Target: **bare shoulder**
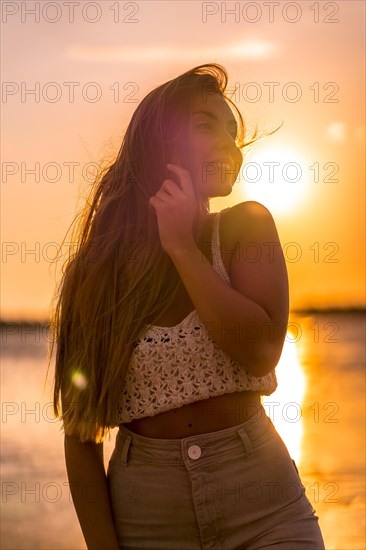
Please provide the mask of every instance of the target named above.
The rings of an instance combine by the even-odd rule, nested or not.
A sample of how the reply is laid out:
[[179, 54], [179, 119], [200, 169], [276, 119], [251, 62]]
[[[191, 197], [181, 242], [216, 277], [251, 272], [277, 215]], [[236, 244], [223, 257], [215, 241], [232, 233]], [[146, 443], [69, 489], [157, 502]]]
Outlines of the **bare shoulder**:
[[269, 210], [263, 205], [255, 201], [245, 201], [234, 206], [223, 213], [223, 226], [225, 226], [225, 234], [233, 253], [230, 264], [230, 276], [232, 287], [261, 306], [266, 311], [270, 318], [282, 324], [287, 322], [289, 301], [288, 277], [285, 260], [274, 220]]
[[224, 228], [226, 236], [233, 242], [240, 241], [252, 241], [256, 239], [267, 238], [278, 238], [275, 222], [271, 213], [264, 205], [256, 201], [245, 201], [235, 205], [224, 212], [222, 216], [222, 224]]

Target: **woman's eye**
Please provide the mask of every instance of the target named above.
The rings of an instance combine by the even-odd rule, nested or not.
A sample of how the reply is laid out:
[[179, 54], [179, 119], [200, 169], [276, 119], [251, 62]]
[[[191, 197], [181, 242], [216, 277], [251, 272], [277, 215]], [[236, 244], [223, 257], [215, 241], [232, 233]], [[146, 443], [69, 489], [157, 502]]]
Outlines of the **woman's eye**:
[[[197, 128], [205, 128], [212, 129], [212, 125], [208, 123], [202, 123], [198, 125]], [[237, 132], [233, 131], [235, 132], [230, 132], [231, 137], [232, 135], [233, 140], [236, 140], [237, 134]]]
[[206, 127], [207, 128], [212, 128], [212, 126], [208, 123], [203, 123], [199, 125], [198, 124], [198, 128]]

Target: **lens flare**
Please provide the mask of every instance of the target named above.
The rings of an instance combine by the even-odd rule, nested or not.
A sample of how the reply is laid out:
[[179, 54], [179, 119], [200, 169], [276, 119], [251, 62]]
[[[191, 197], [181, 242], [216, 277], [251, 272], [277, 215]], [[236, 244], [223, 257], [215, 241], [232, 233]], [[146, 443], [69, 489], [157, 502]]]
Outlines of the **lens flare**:
[[74, 370], [71, 375], [71, 378], [72, 382], [78, 389], [83, 390], [87, 386], [88, 380], [87, 382], [87, 377], [79, 370]]

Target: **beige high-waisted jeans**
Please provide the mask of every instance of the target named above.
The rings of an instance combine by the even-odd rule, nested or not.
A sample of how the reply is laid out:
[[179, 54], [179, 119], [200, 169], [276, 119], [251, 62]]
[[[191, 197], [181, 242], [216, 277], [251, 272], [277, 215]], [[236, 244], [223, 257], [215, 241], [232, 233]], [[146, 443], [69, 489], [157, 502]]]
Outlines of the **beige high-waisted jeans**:
[[107, 476], [118, 537], [123, 550], [143, 549], [156, 550], [271, 550], [326, 550], [316, 514], [306, 494], [295, 463], [262, 405], [256, 414], [244, 423], [222, 430], [178, 439], [162, 439], [139, 436], [121, 425], [117, 435], [116, 444], [108, 465]]

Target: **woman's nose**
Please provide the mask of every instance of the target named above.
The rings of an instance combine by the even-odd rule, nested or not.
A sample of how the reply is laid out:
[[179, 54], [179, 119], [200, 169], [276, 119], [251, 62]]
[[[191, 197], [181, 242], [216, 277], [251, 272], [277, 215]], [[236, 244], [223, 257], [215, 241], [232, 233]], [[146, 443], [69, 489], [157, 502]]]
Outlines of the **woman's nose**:
[[219, 139], [219, 143], [221, 148], [227, 148], [228, 153], [233, 151], [236, 149], [238, 149], [236, 143], [236, 141], [232, 134], [228, 131], [223, 130], [221, 134]]
[[223, 136], [218, 144], [218, 149], [224, 157], [229, 157], [234, 163], [240, 162], [241, 164], [243, 159], [242, 157], [242, 153], [232, 136], [230, 135]]

